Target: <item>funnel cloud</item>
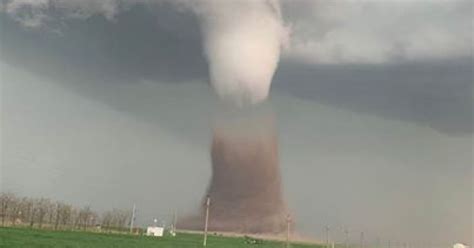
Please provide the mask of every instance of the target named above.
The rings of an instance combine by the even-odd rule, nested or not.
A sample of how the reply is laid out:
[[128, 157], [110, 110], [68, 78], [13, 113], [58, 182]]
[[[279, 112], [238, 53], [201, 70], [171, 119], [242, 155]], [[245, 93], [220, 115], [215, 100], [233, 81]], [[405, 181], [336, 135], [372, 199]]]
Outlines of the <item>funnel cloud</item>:
[[220, 98], [226, 101], [240, 106], [245, 105], [259, 103], [267, 98], [271, 82], [279, 60], [281, 46], [285, 39], [286, 31], [282, 20], [279, 2], [274, 0], [264, 1], [241, 0], [237, 1], [221, 1], [212, 0], [203, 2], [195, 9], [202, 22], [201, 26], [203, 34], [204, 51], [209, 64], [210, 82]]
[[210, 228], [221, 231], [234, 231], [248, 233], [279, 233], [284, 231], [286, 211], [281, 189], [278, 159], [278, 144], [273, 118], [255, 111], [247, 112], [268, 97], [271, 82], [278, 63], [285, 30], [283, 25], [278, 1], [256, 1], [249, 0], [232, 2], [218, 1], [205, 1], [198, 13], [201, 17], [204, 49], [209, 65], [210, 82], [220, 99], [245, 109], [237, 109], [235, 115], [218, 122], [214, 130], [211, 150], [212, 176], [207, 195], [212, 199]]

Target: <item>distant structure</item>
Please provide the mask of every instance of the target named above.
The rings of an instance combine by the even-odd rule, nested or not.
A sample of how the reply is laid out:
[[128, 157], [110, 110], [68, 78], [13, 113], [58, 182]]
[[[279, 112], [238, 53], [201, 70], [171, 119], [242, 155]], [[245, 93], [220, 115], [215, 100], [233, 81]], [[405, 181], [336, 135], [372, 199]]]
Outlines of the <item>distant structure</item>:
[[147, 230], [146, 236], [147, 234], [147, 236], [162, 237], [164, 232], [164, 228], [162, 227], [148, 227]]
[[461, 243], [457, 243], [453, 245], [453, 248], [468, 248], [470, 247]]

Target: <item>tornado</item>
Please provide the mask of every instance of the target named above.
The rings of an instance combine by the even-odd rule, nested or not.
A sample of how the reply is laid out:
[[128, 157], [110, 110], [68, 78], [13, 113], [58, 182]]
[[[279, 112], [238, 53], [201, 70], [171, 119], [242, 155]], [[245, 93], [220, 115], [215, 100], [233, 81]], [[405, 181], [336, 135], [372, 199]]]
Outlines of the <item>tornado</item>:
[[196, 217], [185, 219], [179, 223], [179, 228], [194, 229], [202, 229], [206, 210], [205, 202], [208, 196], [211, 201], [209, 209], [209, 231], [215, 231], [259, 234], [278, 234], [286, 230], [286, 218], [288, 211], [283, 195], [279, 165], [278, 142], [274, 115], [272, 111], [267, 109], [262, 111], [259, 106], [258, 110], [236, 110], [231, 113], [221, 113], [219, 117], [215, 118], [211, 143], [210, 152], [212, 167], [212, 174], [209, 185], [201, 206], [200, 214]]
[[277, 133], [275, 129], [274, 117], [268, 113], [262, 116], [254, 116], [245, 112], [244, 117], [226, 119], [218, 122], [214, 128], [211, 149], [212, 175], [207, 194], [211, 199], [209, 227], [213, 230], [230, 231], [248, 233], [278, 233], [286, 229], [285, 219], [287, 211], [282, 194], [281, 181], [279, 169], [278, 144]]
[[[279, 169], [278, 140], [274, 115], [265, 102], [268, 97], [272, 79], [277, 68], [281, 50], [287, 33], [282, 21], [280, 8], [278, 0], [237, 0], [233, 1], [211, 0], [201, 0], [193, 7], [200, 19], [203, 38], [203, 51], [209, 65], [209, 74], [210, 84], [221, 101], [222, 107], [214, 121], [213, 134], [210, 151], [212, 166], [212, 175], [204, 201], [210, 197], [209, 218], [209, 230], [245, 233], [279, 233], [286, 229], [287, 208], [282, 193], [282, 186]], [[180, 228], [202, 229], [206, 208], [203, 203], [200, 214], [196, 217], [180, 221]]]

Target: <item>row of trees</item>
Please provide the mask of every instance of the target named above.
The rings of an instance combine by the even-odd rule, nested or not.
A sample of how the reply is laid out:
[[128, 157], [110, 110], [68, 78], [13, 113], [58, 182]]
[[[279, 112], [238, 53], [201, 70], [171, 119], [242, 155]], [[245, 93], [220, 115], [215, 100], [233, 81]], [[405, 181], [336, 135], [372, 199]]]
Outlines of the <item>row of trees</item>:
[[126, 229], [130, 222], [131, 218], [131, 211], [127, 210], [115, 209], [104, 212], [100, 215], [88, 206], [82, 207], [76, 207], [69, 204], [45, 198], [38, 198], [20, 197], [13, 194], [0, 192], [0, 218], [1, 226], [12, 225], [35, 227], [41, 228], [64, 229], [80, 229], [95, 228], [105, 230], [122, 230]]

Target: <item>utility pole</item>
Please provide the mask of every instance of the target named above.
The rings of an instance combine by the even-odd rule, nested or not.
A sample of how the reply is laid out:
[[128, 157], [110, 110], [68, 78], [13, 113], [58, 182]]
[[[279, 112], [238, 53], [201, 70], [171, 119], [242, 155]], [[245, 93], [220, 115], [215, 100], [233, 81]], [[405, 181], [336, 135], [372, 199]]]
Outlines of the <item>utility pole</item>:
[[291, 218], [289, 214], [287, 216], [286, 222], [287, 220], [287, 232], [286, 243], [286, 247], [289, 248], [290, 246], [290, 236], [291, 222]]
[[206, 200], [206, 209], [205, 220], [204, 233], [204, 237], [203, 246], [206, 247], [207, 245], [207, 235], [208, 229], [209, 213], [210, 201], [210, 197], [208, 196]]
[[329, 233], [330, 229], [328, 225], [326, 225], [325, 228], [326, 244], [326, 248], [330, 248], [329, 239]]
[[347, 228], [344, 229], [345, 239], [345, 248], [348, 248], [349, 246], [349, 232]]
[[136, 205], [134, 204], [133, 206], [131, 219], [130, 224], [130, 233], [134, 233], [133, 232], [134, 223], [135, 219]]
[[177, 217], [177, 210], [174, 211], [173, 222], [173, 230], [172, 230], [175, 235], [176, 233]]
[[364, 248], [364, 244], [365, 246], [364, 241], [364, 233], [362, 230], [360, 237], [360, 248]]

